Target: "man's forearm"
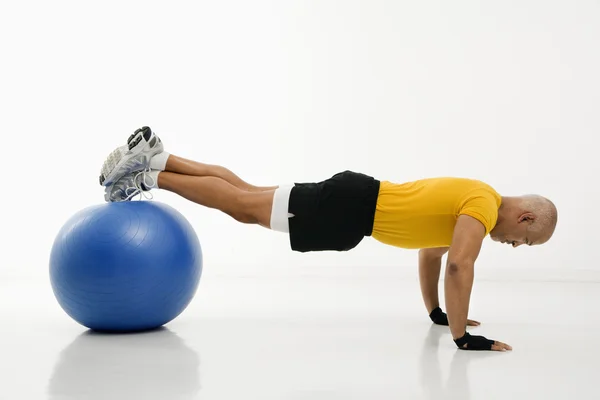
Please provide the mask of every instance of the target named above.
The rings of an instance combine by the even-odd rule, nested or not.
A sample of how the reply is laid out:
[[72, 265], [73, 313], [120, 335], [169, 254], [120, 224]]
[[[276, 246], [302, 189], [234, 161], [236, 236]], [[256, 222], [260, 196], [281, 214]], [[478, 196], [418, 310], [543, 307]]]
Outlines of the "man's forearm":
[[419, 277], [422, 295], [428, 313], [431, 313], [432, 310], [439, 306], [438, 288], [442, 257], [433, 257], [425, 255], [421, 252], [419, 255]]
[[446, 269], [445, 284], [445, 304], [451, 332], [454, 339], [457, 339], [463, 336], [466, 330], [470, 298], [474, 276], [474, 264], [467, 262], [457, 263], [459, 262], [449, 262]]

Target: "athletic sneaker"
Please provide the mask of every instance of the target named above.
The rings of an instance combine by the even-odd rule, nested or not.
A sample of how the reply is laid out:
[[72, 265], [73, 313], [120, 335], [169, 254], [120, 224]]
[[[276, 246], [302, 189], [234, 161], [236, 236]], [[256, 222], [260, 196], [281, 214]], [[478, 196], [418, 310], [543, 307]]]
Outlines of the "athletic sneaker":
[[112, 151], [103, 163], [99, 180], [100, 185], [108, 187], [125, 175], [134, 172], [148, 170], [151, 158], [155, 155], [164, 151], [164, 147], [160, 138], [148, 127], [144, 126], [133, 133], [128, 139], [126, 145], [119, 147]]
[[155, 178], [154, 178], [144, 170], [127, 174], [109, 186], [105, 188], [105, 202], [116, 202], [129, 201], [134, 197], [140, 194], [147, 198], [152, 198], [144, 195], [144, 193], [149, 191], [156, 186]]

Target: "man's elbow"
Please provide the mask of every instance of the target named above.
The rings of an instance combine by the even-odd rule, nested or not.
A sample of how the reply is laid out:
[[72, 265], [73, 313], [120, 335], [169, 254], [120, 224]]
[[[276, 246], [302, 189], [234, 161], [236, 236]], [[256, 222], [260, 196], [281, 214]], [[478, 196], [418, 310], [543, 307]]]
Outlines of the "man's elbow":
[[450, 276], [472, 271], [474, 266], [474, 261], [468, 260], [449, 260], [447, 266], [447, 272]]

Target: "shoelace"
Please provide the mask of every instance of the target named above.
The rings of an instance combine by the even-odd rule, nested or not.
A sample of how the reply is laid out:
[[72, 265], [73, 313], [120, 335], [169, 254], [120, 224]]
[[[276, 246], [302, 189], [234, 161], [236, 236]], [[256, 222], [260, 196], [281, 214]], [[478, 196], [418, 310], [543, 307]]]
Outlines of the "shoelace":
[[[152, 170], [149, 169], [138, 172], [133, 179], [134, 187], [130, 187], [126, 188], [125, 193], [127, 197], [123, 200], [128, 201], [140, 193], [140, 201], [142, 196], [149, 200], [153, 199], [153, 196], [150, 191], [145, 191], [141, 188], [142, 184], [148, 188], [154, 187], [156, 181], [152, 177], [146, 174], [146, 172], [150, 172]], [[138, 184], [138, 177], [142, 174], [142, 179], [140, 180], [140, 184]], [[151, 179], [151, 184], [146, 181], [147, 178]], [[133, 190], [133, 192], [129, 193], [130, 190]]]

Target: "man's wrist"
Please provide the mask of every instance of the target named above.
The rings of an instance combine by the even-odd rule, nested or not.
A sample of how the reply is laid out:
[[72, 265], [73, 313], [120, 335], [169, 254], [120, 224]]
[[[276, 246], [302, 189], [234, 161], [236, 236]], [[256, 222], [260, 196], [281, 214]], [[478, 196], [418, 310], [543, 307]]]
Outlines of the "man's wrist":
[[429, 316], [432, 322], [438, 325], [442, 325], [447, 326], [448, 324], [448, 319], [446, 313], [445, 314], [439, 306], [438, 306], [431, 312]]
[[442, 310], [439, 306], [436, 306], [430, 313], [429, 315], [432, 320], [434, 320], [439, 317], [444, 315], [444, 314]]
[[[428, 308], [429, 315], [430, 314], [438, 308], [440, 308], [439, 303], [439, 302], [437, 303], [432, 303]], [[426, 305], [427, 306], [427, 303]]]
[[470, 335], [469, 333], [465, 331], [460, 337], [456, 338], [453, 337], [453, 339], [456, 345], [460, 348], [464, 347], [465, 344], [467, 344], [469, 339]]
[[469, 335], [465, 328], [461, 331], [452, 331], [451, 329], [452, 336], [454, 341], [462, 339], [469, 336], [467, 335]]

